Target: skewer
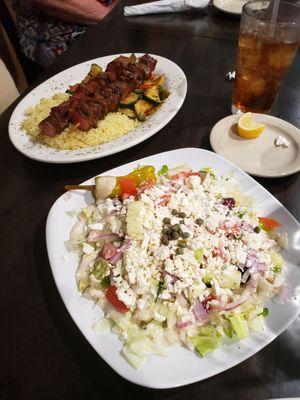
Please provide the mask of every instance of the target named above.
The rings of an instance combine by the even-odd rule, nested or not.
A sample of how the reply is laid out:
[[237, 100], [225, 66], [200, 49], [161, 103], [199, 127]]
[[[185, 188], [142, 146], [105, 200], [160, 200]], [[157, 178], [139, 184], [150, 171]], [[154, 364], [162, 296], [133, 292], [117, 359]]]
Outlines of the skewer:
[[63, 188], [67, 191], [74, 190], [83, 190], [94, 191], [95, 189], [95, 185], [67, 185]]

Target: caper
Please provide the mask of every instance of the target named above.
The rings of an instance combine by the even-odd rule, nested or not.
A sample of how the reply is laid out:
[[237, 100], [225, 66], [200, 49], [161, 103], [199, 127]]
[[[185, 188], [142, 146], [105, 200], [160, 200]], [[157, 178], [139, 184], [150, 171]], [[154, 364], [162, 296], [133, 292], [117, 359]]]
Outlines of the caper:
[[259, 233], [261, 230], [262, 229], [258, 226], [257, 225], [254, 229], [255, 234], [256, 233]]
[[166, 218], [168, 217], [164, 218], [163, 219], [163, 223], [166, 224], [170, 224], [170, 218]]
[[178, 215], [178, 211], [175, 209], [173, 209], [171, 213], [172, 215], [177, 216]]
[[175, 231], [173, 231], [171, 237], [172, 235], [172, 239], [178, 239], [179, 238], [179, 234]]
[[182, 236], [183, 234], [183, 232], [181, 228], [180, 228], [178, 232], [179, 236]]
[[183, 249], [181, 247], [177, 247], [179, 248], [176, 248], [175, 252], [177, 252], [175, 253], [179, 255], [183, 254]]
[[185, 240], [180, 239], [179, 241], [178, 239], [178, 243], [177, 243], [179, 247], [186, 247], [186, 243]]
[[163, 228], [162, 230], [162, 234], [165, 235], [167, 235], [169, 232], [168, 228]]
[[184, 224], [184, 220], [182, 218], [179, 222], [180, 224]]
[[200, 218], [197, 218], [199, 219], [195, 219], [197, 220], [195, 221], [197, 225], [201, 226], [204, 222], [204, 220]]
[[190, 237], [190, 233], [186, 232], [183, 232], [182, 235], [183, 238], [187, 238]]
[[186, 216], [187, 215], [183, 212], [179, 212], [178, 215], [179, 218], [185, 218]]
[[169, 240], [167, 236], [162, 236], [162, 237], [161, 241], [163, 245], [167, 246], [169, 244]]
[[180, 225], [178, 224], [174, 224], [172, 227], [173, 231], [174, 231], [178, 232], [180, 229]]

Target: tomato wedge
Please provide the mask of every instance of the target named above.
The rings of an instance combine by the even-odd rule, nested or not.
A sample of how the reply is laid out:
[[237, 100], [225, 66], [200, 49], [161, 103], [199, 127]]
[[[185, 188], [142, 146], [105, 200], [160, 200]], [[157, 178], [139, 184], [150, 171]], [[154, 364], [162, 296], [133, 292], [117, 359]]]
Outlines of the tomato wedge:
[[131, 195], [136, 196], [137, 194], [136, 184], [134, 180], [134, 179], [127, 177], [120, 177], [119, 179], [119, 183], [121, 191], [121, 196], [126, 198], [127, 197]]
[[277, 220], [269, 218], [261, 217], [259, 217], [260, 227], [266, 231], [269, 231], [279, 227], [282, 226]]
[[109, 302], [117, 311], [121, 313], [125, 313], [129, 311], [129, 309], [123, 302], [118, 299], [116, 292], [116, 287], [114, 286], [109, 286], [106, 292], [106, 297]]

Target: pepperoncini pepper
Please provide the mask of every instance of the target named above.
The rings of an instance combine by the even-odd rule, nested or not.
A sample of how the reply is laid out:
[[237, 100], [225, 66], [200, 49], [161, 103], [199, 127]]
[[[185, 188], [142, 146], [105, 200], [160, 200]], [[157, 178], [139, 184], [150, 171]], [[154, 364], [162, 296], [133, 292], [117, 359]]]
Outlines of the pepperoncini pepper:
[[156, 181], [155, 168], [152, 166], [143, 166], [132, 171], [128, 175], [116, 178], [116, 184], [114, 188], [109, 197], [113, 198], [114, 197], [124, 197], [137, 194], [137, 189], [144, 183], [148, 183], [148, 188], [151, 181], [152, 186]]

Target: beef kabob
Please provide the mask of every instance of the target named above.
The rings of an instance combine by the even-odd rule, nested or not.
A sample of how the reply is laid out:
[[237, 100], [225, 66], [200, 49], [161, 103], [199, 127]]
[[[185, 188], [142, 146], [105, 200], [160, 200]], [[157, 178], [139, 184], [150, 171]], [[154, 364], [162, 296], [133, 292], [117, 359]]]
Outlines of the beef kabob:
[[52, 108], [49, 116], [39, 123], [39, 127], [42, 135], [53, 137], [59, 134], [71, 124], [80, 130], [86, 131], [97, 126], [98, 121], [104, 118], [108, 113], [117, 111], [119, 103], [131, 92], [141, 85], [142, 82], [150, 78], [153, 71], [156, 65], [156, 60], [147, 54], [137, 59], [133, 55], [130, 57], [121, 56], [109, 63], [105, 71], [98, 70], [96, 74], [90, 76], [82, 82], [74, 86], [69, 99], [57, 106]]

